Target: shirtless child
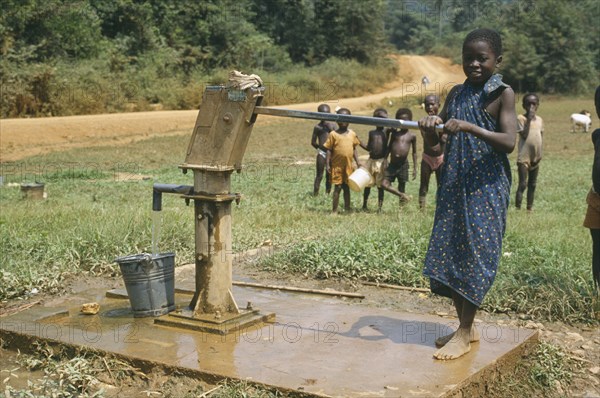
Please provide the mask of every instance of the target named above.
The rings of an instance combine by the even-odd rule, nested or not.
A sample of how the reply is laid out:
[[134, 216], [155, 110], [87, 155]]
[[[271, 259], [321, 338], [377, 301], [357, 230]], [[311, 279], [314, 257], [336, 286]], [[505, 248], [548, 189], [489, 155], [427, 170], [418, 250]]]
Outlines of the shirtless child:
[[[367, 146], [363, 148], [369, 152], [369, 158], [364, 166], [373, 178], [374, 183], [364, 189], [363, 200], [363, 210], [367, 210], [367, 203], [370, 192], [372, 186], [376, 185], [378, 188], [378, 210], [380, 213], [383, 204], [384, 192], [382, 185], [388, 152], [387, 144], [389, 137], [389, 132], [384, 130], [382, 126], [378, 126], [369, 133]], [[388, 118], [388, 113], [384, 108], [374, 110], [373, 117]]]
[[527, 190], [526, 206], [528, 211], [532, 210], [540, 163], [542, 156], [542, 146], [544, 127], [543, 119], [536, 113], [539, 106], [539, 97], [534, 93], [528, 93], [523, 96], [522, 105], [526, 114], [517, 116], [519, 124], [519, 137], [517, 163], [518, 175], [518, 185], [516, 196], [515, 205], [517, 209], [521, 208], [524, 192]]
[[[336, 125], [332, 122], [325, 121], [321, 121], [316, 125], [314, 127], [311, 141], [311, 145], [317, 150], [316, 163], [316, 174], [314, 182], [313, 196], [317, 196], [319, 192], [320, 186], [326, 166], [326, 154], [327, 150], [323, 146], [327, 140], [330, 131], [335, 130]], [[329, 105], [325, 104], [318, 105], [318, 112], [329, 113], [331, 112]], [[326, 173], [326, 193], [329, 194], [331, 189], [331, 178], [329, 173]]]
[[[419, 200], [419, 207], [424, 209], [426, 202], [426, 198], [428, 191], [431, 173], [435, 173], [436, 181], [438, 187], [440, 182], [441, 168], [444, 160], [445, 136], [442, 136], [440, 140], [440, 145], [434, 149], [428, 145], [426, 140], [423, 140], [423, 150], [420, 177]], [[440, 104], [439, 96], [432, 94], [426, 96], [424, 102], [425, 110], [429, 116], [437, 115]]]
[[[332, 199], [333, 205], [332, 212], [337, 213], [338, 208], [340, 191], [343, 190], [344, 208], [346, 212], [350, 211], [350, 192], [348, 184], [348, 179], [353, 171], [352, 159], [358, 164], [358, 159], [356, 151], [356, 146], [360, 145], [360, 141], [355, 132], [348, 129], [349, 123], [338, 121], [338, 129], [330, 133], [328, 138], [323, 147], [327, 150], [326, 165], [328, 173], [331, 173], [331, 182], [335, 186]], [[351, 115], [350, 111], [345, 108], [340, 108], [336, 113], [342, 115]]]
[[[405, 185], [409, 178], [409, 168], [408, 155], [412, 146], [413, 171], [412, 176], [414, 181], [417, 171], [416, 162], [416, 136], [407, 129], [398, 130], [392, 129], [389, 142], [388, 149], [390, 156], [390, 160], [385, 172], [385, 176], [382, 185], [385, 190], [395, 194], [400, 197], [401, 202], [408, 201], [409, 197], [405, 193]], [[406, 108], [400, 108], [396, 113], [396, 119], [407, 120], [412, 120], [412, 112]], [[398, 181], [398, 190], [395, 190], [391, 185], [397, 177]]]

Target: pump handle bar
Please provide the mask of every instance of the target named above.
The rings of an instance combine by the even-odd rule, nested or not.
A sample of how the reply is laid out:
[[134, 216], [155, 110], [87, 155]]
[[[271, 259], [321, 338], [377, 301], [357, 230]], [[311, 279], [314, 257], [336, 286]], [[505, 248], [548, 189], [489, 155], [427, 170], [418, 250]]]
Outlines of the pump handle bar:
[[[419, 129], [418, 122], [414, 121], [409, 121], [398, 119], [392, 119], [373, 117], [349, 115], [332, 113], [312, 112], [261, 106], [254, 107], [254, 114], [261, 114], [273, 116], [279, 116], [297, 118], [329, 121], [336, 122], [342, 122], [367, 125], [386, 127], [400, 129]], [[437, 132], [442, 132], [444, 127], [442, 123], [435, 128]]]

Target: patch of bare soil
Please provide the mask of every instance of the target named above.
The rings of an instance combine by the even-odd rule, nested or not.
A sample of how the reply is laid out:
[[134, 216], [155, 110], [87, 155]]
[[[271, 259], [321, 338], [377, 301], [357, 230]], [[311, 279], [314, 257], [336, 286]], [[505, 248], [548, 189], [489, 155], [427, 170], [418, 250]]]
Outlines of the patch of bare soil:
[[[212, 390], [214, 391], [219, 386], [181, 375], [168, 374], [158, 370], [147, 374], [124, 363], [118, 368], [109, 365], [107, 361], [100, 361], [103, 367], [100, 373], [94, 372], [96, 378], [90, 384], [90, 391], [104, 390], [103, 397], [109, 398], [132, 397], [197, 397]], [[44, 395], [35, 396], [69, 396], [59, 385], [52, 384], [54, 374], [43, 369], [27, 370], [24, 364], [28, 361], [25, 356], [17, 352], [0, 348], [0, 380], [0, 396], [11, 397], [10, 393], [6, 393], [8, 384], [15, 391], [32, 391], [31, 383], [45, 388]], [[129, 373], [125, 378], [121, 373], [124, 369]], [[86, 374], [84, 369], [78, 369], [82, 376]], [[34, 391], [39, 395], [43, 391]], [[13, 396], [27, 396], [29, 395], [14, 395]], [[56, 395], [50, 395], [51, 391]], [[58, 395], [59, 392], [65, 395]]]

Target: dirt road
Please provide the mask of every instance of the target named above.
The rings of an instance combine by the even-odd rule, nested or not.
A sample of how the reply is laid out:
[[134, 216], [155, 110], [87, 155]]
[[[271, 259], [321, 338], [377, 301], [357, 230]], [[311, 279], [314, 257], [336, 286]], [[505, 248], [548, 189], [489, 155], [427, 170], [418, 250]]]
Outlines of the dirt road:
[[[81, 147], [116, 145], [122, 145], [160, 135], [179, 134], [183, 131], [192, 131], [198, 110], [188, 111], [160, 111], [27, 119], [0, 119], [0, 162], [15, 161], [29, 156], [67, 149]], [[430, 82], [426, 92], [447, 92], [450, 86], [463, 81], [464, 77], [460, 65], [451, 65], [449, 60], [431, 56], [399, 55], [395, 57], [398, 63], [400, 72], [397, 78], [379, 93], [355, 98], [332, 100], [332, 104], [350, 108], [354, 113], [370, 108], [372, 103], [376, 103], [387, 97], [401, 97], [413, 95], [421, 95], [426, 91], [421, 84], [422, 77], [427, 76]], [[285, 106], [286, 108], [315, 111], [318, 103], [304, 103]], [[261, 117], [256, 124], [264, 123], [269, 118]]]

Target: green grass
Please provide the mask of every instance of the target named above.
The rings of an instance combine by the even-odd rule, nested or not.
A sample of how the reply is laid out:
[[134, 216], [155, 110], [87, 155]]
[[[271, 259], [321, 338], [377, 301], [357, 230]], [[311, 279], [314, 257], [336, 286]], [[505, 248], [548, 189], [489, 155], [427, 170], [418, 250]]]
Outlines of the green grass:
[[[183, 175], [177, 167], [184, 159], [189, 131], [179, 136], [155, 138], [122, 147], [80, 149], [30, 158], [17, 163], [3, 165], [5, 185], [0, 190], [0, 299], [19, 297], [36, 288], [53, 292], [61, 288], [61, 279], [70, 274], [84, 271], [114, 273], [114, 257], [151, 250], [151, 187], [153, 182], [192, 184], [192, 175]], [[315, 153], [309, 145], [313, 122], [280, 119], [255, 126], [246, 152], [244, 171], [232, 175], [232, 190], [244, 194], [241, 204], [233, 206], [233, 250], [240, 251], [255, 247], [268, 239], [281, 249], [274, 257], [263, 260], [258, 266], [281, 273], [295, 272], [320, 278], [343, 277], [427, 287], [421, 271], [433, 219], [435, 187], [431, 184], [427, 210], [420, 213], [415, 200], [399, 209], [397, 198], [386, 195], [382, 214], [358, 211], [345, 215], [330, 215], [331, 197], [311, 197]], [[541, 165], [534, 214], [510, 208], [501, 264], [497, 279], [484, 304], [485, 310], [527, 313], [539, 319], [592, 322], [595, 318], [591, 277], [591, 241], [588, 230], [581, 226], [586, 207], [585, 197], [591, 183], [592, 146], [589, 134], [570, 134], [569, 114], [580, 110], [592, 108], [591, 100], [543, 97], [539, 112], [545, 122], [545, 156]], [[193, 208], [175, 195], [164, 195], [160, 249], [164, 251], [176, 251], [178, 264], [193, 260]], [[25, 181], [45, 181], [49, 199], [39, 202], [23, 201], [18, 190], [5, 184]], [[418, 181], [411, 181], [407, 187], [408, 194], [417, 197]], [[361, 208], [362, 196], [353, 192], [352, 204], [355, 209]], [[353, 126], [363, 140], [367, 138], [368, 126]], [[370, 199], [371, 209], [377, 207], [375, 190]], [[133, 179], [139, 174], [147, 176], [147, 180]], [[414, 107], [416, 117], [424, 112]], [[516, 156], [511, 154], [514, 172]]]
[[487, 396], [494, 397], [515, 398], [541, 396], [546, 397], [565, 397], [564, 388], [570, 386], [574, 378], [579, 377], [583, 369], [580, 362], [575, 361], [562, 347], [541, 340], [531, 352], [520, 359], [513, 372], [502, 375], [500, 380], [496, 380], [488, 383]]

